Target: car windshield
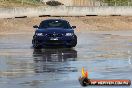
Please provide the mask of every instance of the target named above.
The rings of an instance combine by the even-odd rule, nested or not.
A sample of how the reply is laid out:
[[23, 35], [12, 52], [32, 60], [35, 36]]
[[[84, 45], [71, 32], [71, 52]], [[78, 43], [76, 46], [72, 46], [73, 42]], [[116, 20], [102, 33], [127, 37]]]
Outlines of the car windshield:
[[47, 21], [42, 21], [40, 24], [39, 28], [63, 28], [67, 29], [71, 28], [70, 24], [66, 21], [56, 20], [45, 20]]

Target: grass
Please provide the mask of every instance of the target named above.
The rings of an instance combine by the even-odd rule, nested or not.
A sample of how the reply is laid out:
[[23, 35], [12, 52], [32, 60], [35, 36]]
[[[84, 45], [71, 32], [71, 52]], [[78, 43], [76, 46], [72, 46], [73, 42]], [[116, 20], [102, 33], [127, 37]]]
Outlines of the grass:
[[104, 2], [108, 4], [108, 6], [132, 6], [132, 0], [101, 0]]
[[41, 6], [46, 5], [42, 3], [38, 0], [0, 0], [0, 7], [23, 7], [23, 6], [27, 7], [25, 6], [29, 7], [32, 6], [30, 7], [35, 6]]
[[[22, 6], [27, 7], [25, 6], [29, 7], [32, 6], [30, 7], [35, 6], [44, 6], [45, 4], [39, 1], [42, 1], [40, 0], [0, 0], [0, 7], [24, 7]], [[98, 0], [108, 4], [108, 6], [129, 6], [127, 5], [132, 6], [132, 0]]]

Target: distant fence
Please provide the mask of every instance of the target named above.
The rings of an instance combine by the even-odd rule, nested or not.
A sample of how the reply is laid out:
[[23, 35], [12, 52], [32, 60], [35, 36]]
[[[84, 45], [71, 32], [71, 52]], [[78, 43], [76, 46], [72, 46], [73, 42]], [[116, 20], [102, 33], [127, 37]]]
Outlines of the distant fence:
[[130, 6], [120, 6], [116, 7], [112, 6], [111, 7], [107, 6], [97, 7], [72, 7], [58, 6], [60, 7], [56, 6], [58, 7], [45, 7], [29, 8], [19, 8], [21, 7], [15, 8], [0, 8], [0, 18], [17, 18], [32, 17], [36, 17], [51, 16], [88, 16], [92, 15], [90, 16], [95, 15], [93, 16], [100, 15], [106, 16], [109, 15], [117, 15], [128, 16], [132, 16], [132, 7]]

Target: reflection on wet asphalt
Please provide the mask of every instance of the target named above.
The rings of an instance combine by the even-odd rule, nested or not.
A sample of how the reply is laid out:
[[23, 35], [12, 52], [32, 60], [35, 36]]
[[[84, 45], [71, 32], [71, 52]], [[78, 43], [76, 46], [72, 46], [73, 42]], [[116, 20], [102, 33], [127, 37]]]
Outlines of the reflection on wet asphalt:
[[[132, 69], [132, 42], [131, 37], [125, 37], [116, 35], [104, 34], [81, 33], [80, 33], [78, 33], [78, 46], [72, 49], [51, 49], [35, 50], [31, 48], [31, 44], [32, 34], [20, 34], [0, 35], [0, 84], [0, 88], [63, 88], [82, 88], [79, 83], [78, 80], [79, 76], [81, 76], [81, 68], [84, 67], [89, 71], [89, 77], [95, 79], [128, 79], [132, 80], [132, 75], [131, 77]], [[94, 86], [96, 87], [89, 87], [92, 88], [107, 88], [105, 87], [98, 87]], [[107, 87], [110, 88], [123, 88], [121, 87]], [[130, 87], [124, 87], [127, 88], [132, 88]]]
[[72, 49], [48, 49], [44, 50], [34, 50], [33, 56], [34, 58], [35, 65], [34, 69], [35, 67], [35, 72], [38, 73], [49, 72], [64, 73], [73, 72], [77, 72], [77, 69], [74, 67], [69, 66], [69, 65], [70, 64], [65, 62], [72, 61], [76, 61], [77, 55], [77, 51]]

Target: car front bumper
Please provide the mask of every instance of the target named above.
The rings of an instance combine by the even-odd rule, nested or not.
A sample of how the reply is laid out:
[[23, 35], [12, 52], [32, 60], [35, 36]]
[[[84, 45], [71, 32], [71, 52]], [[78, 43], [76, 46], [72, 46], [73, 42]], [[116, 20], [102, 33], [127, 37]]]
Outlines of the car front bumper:
[[74, 36], [69, 36], [71, 37], [67, 37], [55, 38], [47, 38], [39, 37], [35, 37], [33, 40], [33, 44], [40, 45], [38, 46], [45, 47], [53, 47], [51, 46], [55, 47], [58, 46], [56, 47], [65, 46], [73, 46], [77, 44], [74, 44], [78, 41], [77, 40]]

